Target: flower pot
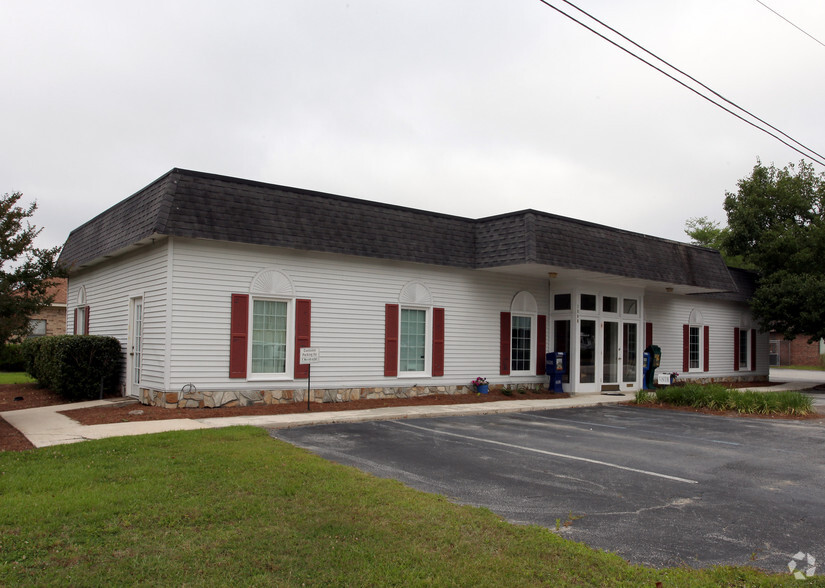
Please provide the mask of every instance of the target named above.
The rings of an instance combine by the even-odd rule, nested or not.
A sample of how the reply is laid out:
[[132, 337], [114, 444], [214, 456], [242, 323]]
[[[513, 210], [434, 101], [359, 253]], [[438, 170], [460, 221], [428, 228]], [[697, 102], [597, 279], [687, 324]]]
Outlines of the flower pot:
[[483, 394], [487, 394], [489, 391], [489, 385], [487, 384], [480, 384], [475, 386], [478, 393]]

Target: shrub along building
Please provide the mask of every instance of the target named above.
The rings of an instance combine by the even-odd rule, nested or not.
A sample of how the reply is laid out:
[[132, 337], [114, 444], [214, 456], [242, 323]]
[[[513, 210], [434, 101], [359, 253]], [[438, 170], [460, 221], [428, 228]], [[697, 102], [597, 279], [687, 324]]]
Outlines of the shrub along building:
[[652, 343], [662, 348], [660, 372], [678, 372], [683, 380], [762, 379], [768, 373], [769, 339], [755, 328], [746, 301], [753, 287], [748, 274], [727, 268], [716, 251], [531, 210], [472, 219], [204, 173], [175, 169], [73, 231], [62, 250], [61, 262], [70, 267], [67, 316], [69, 332], [115, 336], [121, 341], [125, 356], [123, 392], [153, 405], [217, 406], [232, 402], [283, 402], [303, 399], [309, 366], [299, 363], [300, 347], [318, 348], [321, 359], [311, 367], [312, 398], [316, 401], [468, 391], [473, 378], [484, 376], [494, 385], [546, 387], [545, 351], [565, 351], [569, 359], [563, 389], [572, 393], [638, 390], [642, 385], [642, 351]]

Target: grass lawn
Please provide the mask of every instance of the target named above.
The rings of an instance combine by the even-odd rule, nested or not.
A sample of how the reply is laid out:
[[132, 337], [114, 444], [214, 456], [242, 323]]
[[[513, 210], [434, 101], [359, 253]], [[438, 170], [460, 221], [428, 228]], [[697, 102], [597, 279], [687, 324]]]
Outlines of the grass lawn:
[[33, 383], [37, 381], [24, 372], [0, 372], [0, 385], [9, 384], [16, 384]]
[[106, 585], [273, 586], [333, 585], [338, 586], [655, 586], [657, 581], [666, 586], [800, 586], [791, 575], [770, 576], [746, 568], [680, 569], [656, 570], [630, 565], [618, 557], [565, 540], [545, 528], [509, 525], [488, 510], [454, 505], [441, 496], [427, 494], [329, 462], [267, 436], [261, 428], [239, 427], [227, 429], [171, 433], [101, 440], [17, 453], [0, 453], [0, 586], [43, 585], [100, 586]]
[[791, 365], [787, 366], [771, 366], [771, 370], [782, 370], [786, 369], [793, 370], [822, 371], [825, 371], [825, 366], [819, 365], [820, 366], [802, 365]]

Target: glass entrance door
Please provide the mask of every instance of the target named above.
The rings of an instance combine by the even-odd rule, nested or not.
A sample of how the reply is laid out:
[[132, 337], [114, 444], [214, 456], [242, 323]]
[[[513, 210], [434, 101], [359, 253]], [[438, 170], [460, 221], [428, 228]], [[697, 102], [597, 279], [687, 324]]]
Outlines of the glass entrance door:
[[602, 384], [605, 386], [618, 386], [619, 370], [619, 322], [605, 321], [603, 325], [602, 354]]

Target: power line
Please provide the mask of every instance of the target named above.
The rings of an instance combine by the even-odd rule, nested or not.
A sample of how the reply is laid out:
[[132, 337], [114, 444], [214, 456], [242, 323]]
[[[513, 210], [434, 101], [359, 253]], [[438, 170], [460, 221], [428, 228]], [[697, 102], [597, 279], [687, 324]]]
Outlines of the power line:
[[667, 62], [586, 12], [567, 0], [562, 0], [567, 4], [609, 30], [613, 32], [655, 58], [667, 66], [706, 89], [732, 106], [773, 129], [801, 147], [804, 151], [784, 140], [772, 132], [747, 119], [669, 73], [579, 20], [546, 0], [538, 0], [543, 4], [576, 23], [609, 43], [664, 75], [685, 88], [744, 122], [772, 137], [803, 156], [825, 167], [825, 157], [754, 115], [743, 108], [730, 101], [686, 73]]
[[754, 0], [758, 3], [795, 28], [824, 47], [825, 47], [825, 43], [824, 43], [795, 24], [778, 12], [764, 3], [759, 0]]

